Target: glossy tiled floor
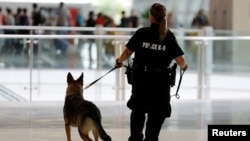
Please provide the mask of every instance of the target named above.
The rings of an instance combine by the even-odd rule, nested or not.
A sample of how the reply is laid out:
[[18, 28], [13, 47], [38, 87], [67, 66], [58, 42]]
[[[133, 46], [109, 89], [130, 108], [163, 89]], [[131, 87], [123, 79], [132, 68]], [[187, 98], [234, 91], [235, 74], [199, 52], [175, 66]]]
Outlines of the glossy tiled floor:
[[[160, 141], [207, 141], [207, 124], [250, 124], [250, 110], [249, 106], [250, 99], [239, 100], [241, 99], [233, 100], [180, 100], [172, 101], [173, 112], [171, 118], [167, 119], [164, 124], [160, 136]], [[66, 141], [62, 111], [63, 102], [40, 102], [28, 103], [16, 102], [12, 103], [6, 102], [8, 103], [0, 103], [0, 133], [1, 141]], [[112, 137], [114, 141], [127, 141], [129, 134], [129, 116], [130, 112], [126, 106], [126, 102], [100, 102], [96, 101], [95, 103], [100, 107], [103, 118], [103, 125], [107, 131]], [[77, 141], [81, 140], [75, 127], [72, 131], [72, 140]]]

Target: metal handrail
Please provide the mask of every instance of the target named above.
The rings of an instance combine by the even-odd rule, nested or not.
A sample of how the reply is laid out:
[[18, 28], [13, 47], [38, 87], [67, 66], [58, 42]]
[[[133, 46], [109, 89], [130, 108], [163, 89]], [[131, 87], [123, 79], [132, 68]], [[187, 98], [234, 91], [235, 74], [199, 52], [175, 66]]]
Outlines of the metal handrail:
[[[8, 38], [6, 39], [14, 38], [22, 38], [39, 39], [62, 39], [69, 38], [67, 39], [74, 38], [81, 38], [102, 39], [127, 39], [131, 37], [131, 35], [49, 35], [51, 34], [47, 35], [29, 35], [11, 34], [0, 34], [0, 38]], [[203, 41], [210, 40], [250, 40], [250, 36], [178, 36], [175, 38], [183, 40], [205, 40]]]
[[60, 30], [77, 31], [96, 31], [96, 30], [101, 28], [103, 32], [104, 31], [115, 31], [132, 32], [134, 31], [138, 28], [129, 28], [113, 27], [105, 27], [101, 26], [91, 27], [82, 27], [66, 26], [11, 26], [5, 25], [7, 26], [0, 26], [0, 29], [4, 29], [21, 30], [19, 29], [26, 30], [54, 30], [52, 31]]

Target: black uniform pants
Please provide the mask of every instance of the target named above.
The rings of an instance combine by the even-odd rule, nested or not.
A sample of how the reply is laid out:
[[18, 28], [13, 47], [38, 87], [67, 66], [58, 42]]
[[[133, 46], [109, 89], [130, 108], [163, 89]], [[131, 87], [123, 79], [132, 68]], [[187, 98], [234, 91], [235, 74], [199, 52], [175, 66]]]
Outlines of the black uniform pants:
[[[158, 136], [159, 136], [162, 125], [166, 117], [161, 114], [162, 115], [155, 113], [157, 112], [149, 112], [146, 114], [145, 112], [138, 110], [132, 110], [130, 120], [130, 128], [131, 136], [129, 137], [129, 141], [158, 141]], [[145, 139], [143, 140], [143, 133], [144, 124], [146, 124], [145, 135]]]
[[[135, 72], [134, 78], [132, 86], [132, 94], [127, 104], [127, 106], [131, 109], [130, 126], [130, 134], [129, 141], [158, 141], [158, 137], [160, 133], [161, 128], [165, 118], [170, 117], [171, 113], [170, 96], [170, 88], [169, 84], [168, 73], [140, 72]], [[145, 134], [142, 133], [145, 126]]]

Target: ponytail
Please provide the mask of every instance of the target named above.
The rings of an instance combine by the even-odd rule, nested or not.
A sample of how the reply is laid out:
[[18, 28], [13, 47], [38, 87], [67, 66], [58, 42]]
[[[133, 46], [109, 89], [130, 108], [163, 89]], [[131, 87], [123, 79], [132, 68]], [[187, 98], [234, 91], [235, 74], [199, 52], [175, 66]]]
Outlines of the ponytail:
[[159, 35], [159, 40], [162, 41], [165, 39], [167, 32], [167, 20], [166, 22], [167, 11], [166, 7], [164, 5], [157, 3], [155, 3], [151, 6], [150, 11], [150, 12], [153, 17], [157, 23], [158, 25], [159, 23], [159, 31], [160, 37]]
[[167, 25], [166, 18], [163, 18], [161, 22], [160, 23], [159, 29], [160, 37], [159, 35], [159, 40], [162, 41], [165, 39], [167, 31]]

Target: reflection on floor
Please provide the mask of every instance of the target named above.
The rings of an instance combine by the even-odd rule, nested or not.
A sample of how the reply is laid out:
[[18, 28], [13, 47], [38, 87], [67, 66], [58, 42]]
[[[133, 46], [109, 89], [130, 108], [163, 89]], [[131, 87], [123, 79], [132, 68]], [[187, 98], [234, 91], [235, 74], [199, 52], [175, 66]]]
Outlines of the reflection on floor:
[[[164, 124], [160, 136], [160, 141], [166, 141], [170, 140], [179, 141], [207, 141], [207, 125], [212, 124], [250, 124], [250, 109], [248, 105], [250, 101], [250, 99], [246, 99], [242, 100], [180, 100], [171, 102], [173, 110], [171, 118], [167, 119]], [[2, 141], [61, 141], [66, 140], [62, 111], [63, 102], [21, 102], [2, 102], [0, 105], [0, 135]], [[112, 137], [114, 141], [127, 141], [129, 134], [129, 119], [130, 111], [126, 106], [126, 101], [112, 102], [104, 102], [96, 101], [95, 103], [100, 107], [103, 118], [103, 125], [107, 131]], [[72, 134], [72, 140], [75, 141], [80, 140], [77, 130], [73, 127]]]

